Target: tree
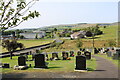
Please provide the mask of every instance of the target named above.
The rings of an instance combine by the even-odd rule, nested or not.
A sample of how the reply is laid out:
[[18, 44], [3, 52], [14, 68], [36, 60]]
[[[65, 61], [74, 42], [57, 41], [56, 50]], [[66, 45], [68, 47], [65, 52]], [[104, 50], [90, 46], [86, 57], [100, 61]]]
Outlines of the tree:
[[[39, 16], [40, 15], [39, 12], [35, 11], [30, 11], [29, 9], [35, 4], [37, 0], [30, 0], [24, 1], [26, 0], [0, 0], [0, 29], [2, 33], [6, 30], [10, 28], [12, 28], [16, 27], [22, 23], [23, 22], [29, 20], [27, 19], [32, 19]], [[28, 1], [29, 1], [30, 2], [26, 2]]]
[[80, 39], [78, 39], [76, 40], [77, 44], [76, 46], [79, 48], [82, 47], [83, 43]]
[[12, 52], [16, 50], [18, 48], [23, 49], [24, 47], [25, 46], [21, 43], [19, 43], [15, 40], [9, 41], [11, 40], [3, 40], [2, 45], [2, 47], [7, 49], [10, 53], [10, 59], [12, 59]]

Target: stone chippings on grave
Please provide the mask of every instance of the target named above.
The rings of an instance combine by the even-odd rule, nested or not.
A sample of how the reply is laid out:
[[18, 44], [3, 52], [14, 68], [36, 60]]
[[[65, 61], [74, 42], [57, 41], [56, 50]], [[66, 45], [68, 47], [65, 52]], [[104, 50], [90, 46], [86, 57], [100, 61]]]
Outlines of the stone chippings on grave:
[[35, 64], [34, 68], [48, 68], [45, 61], [45, 58], [44, 54], [36, 54], [35, 57]]
[[19, 58], [18, 56], [18, 65], [21, 66], [25, 66], [26, 64], [26, 58], [24, 56], [20, 56]]
[[75, 70], [87, 70], [86, 67], [86, 57], [84, 56], [76, 56], [76, 66]]
[[70, 57], [74, 57], [74, 51], [70, 51]]
[[86, 57], [86, 59], [90, 60], [91, 58], [91, 52], [87, 51], [84, 52], [84, 53]]

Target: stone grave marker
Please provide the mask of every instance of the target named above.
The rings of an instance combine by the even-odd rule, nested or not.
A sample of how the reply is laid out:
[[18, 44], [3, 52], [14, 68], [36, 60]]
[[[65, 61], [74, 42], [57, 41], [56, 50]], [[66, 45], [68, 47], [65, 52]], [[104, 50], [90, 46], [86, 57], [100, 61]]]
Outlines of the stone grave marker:
[[112, 53], [113, 52], [109, 51], [107, 53], [106, 51], [107, 57], [112, 57]]
[[63, 60], [67, 60], [68, 56], [68, 52], [63, 51], [62, 54]]
[[74, 51], [70, 51], [70, 57], [74, 57]]
[[78, 50], [77, 55], [80, 56], [81, 54], [80, 50], [79, 52]]
[[91, 52], [85, 51], [84, 53], [86, 57], [86, 59], [90, 60], [91, 58]]
[[18, 65], [21, 66], [25, 66], [26, 64], [26, 58], [24, 56], [20, 56], [19, 58], [18, 56]]
[[3, 63], [5, 64], [1, 67], [6, 68], [10, 68], [9, 63]]
[[52, 59], [58, 59], [58, 53], [54, 53], [56, 52], [52, 53]]
[[35, 64], [34, 68], [47, 68], [46, 61], [45, 63], [45, 58], [44, 54], [36, 54], [35, 57]]
[[75, 70], [87, 70], [86, 67], [86, 57], [84, 56], [76, 56], [76, 66]]
[[114, 52], [112, 58], [114, 60], [119, 60], [120, 58], [120, 50], [117, 49], [115, 54]]

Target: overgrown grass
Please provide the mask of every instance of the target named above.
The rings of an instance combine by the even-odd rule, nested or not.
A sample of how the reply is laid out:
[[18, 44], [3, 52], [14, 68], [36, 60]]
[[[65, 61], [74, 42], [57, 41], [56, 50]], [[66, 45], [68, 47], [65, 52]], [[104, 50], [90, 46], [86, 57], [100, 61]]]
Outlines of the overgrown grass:
[[[3, 58], [2, 61], [2, 63], [9, 63], [11, 68], [9, 69], [4, 69], [6, 68], [2, 69], [2, 73], [8, 73], [12, 72], [16, 73], [21, 72], [35, 72], [39, 71], [44, 72], [42, 71], [49, 72], [73, 72], [75, 68], [75, 57], [71, 57], [71, 60], [64, 60], [50, 61], [45, 61], [49, 63], [48, 65], [48, 69], [44, 69], [40, 70], [36, 69], [32, 69], [34, 68], [34, 61], [27, 61], [28, 66], [29, 64], [33, 64], [31, 65], [33, 66], [25, 70], [13, 70], [14, 65], [18, 65], [18, 56], [14, 56], [12, 60], [8, 57], [7, 58]], [[87, 65], [88, 71], [90, 72], [96, 69], [96, 60], [97, 59], [93, 58], [90, 60], [85, 61], [88, 63], [86, 63]], [[49, 59], [50, 57], [50, 56], [53, 54], [49, 54]], [[60, 56], [58, 57], [62, 59], [62, 57]], [[32, 56], [29, 56], [29, 60], [31, 57]], [[60, 53], [59, 55], [61, 55]]]

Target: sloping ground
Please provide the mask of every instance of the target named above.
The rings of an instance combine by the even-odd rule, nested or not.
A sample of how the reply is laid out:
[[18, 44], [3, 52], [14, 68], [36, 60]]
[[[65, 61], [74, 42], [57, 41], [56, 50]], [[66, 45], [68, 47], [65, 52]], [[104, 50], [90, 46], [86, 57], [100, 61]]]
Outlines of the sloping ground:
[[[118, 70], [116, 66], [109, 61], [103, 58], [94, 56], [97, 60], [97, 65], [98, 63], [97, 69], [93, 72], [79, 73], [81, 72], [43, 72], [39, 71], [35, 72], [29, 72], [25, 73], [27, 72], [18, 73], [4, 74], [3, 73], [3, 78], [85, 78], [87, 80], [89, 78], [94, 78], [94, 80], [95, 80], [100, 77], [101, 79], [98, 80], [102, 80], [103, 77], [104, 78], [106, 78], [106, 80], [117, 80], [115, 79], [111, 79], [114, 78], [118, 78]], [[108, 77], [110, 79], [107, 79]]]

